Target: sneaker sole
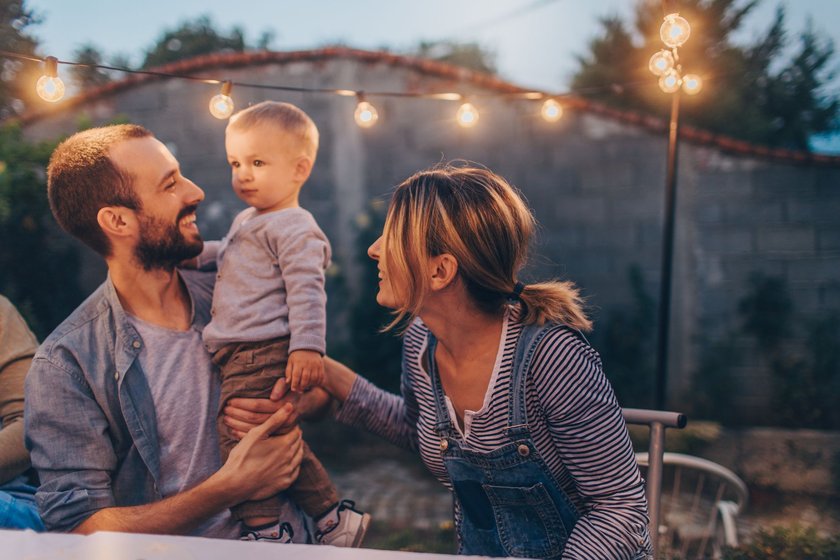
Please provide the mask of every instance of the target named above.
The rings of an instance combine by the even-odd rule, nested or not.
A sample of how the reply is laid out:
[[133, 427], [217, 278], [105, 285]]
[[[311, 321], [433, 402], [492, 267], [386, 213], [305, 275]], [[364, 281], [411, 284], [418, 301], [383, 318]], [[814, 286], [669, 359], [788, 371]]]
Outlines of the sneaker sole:
[[352, 547], [357, 548], [361, 547], [362, 542], [366, 534], [371, 518], [370, 514], [364, 513], [360, 525], [360, 529], [356, 536], [352, 544]]

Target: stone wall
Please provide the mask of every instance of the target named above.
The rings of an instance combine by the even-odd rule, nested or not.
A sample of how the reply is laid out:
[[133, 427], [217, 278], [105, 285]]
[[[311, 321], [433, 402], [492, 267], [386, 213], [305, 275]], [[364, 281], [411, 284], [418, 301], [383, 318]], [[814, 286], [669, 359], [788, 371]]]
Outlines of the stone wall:
[[[312, 177], [302, 192], [301, 203], [312, 211], [330, 238], [351, 299], [361, 283], [376, 280], [359, 276], [357, 232], [372, 199], [384, 199], [394, 185], [416, 170], [459, 157], [478, 162], [506, 176], [528, 199], [542, 227], [528, 277], [556, 277], [573, 280], [584, 290], [598, 322], [612, 309], [632, 303], [628, 271], [634, 265], [642, 271], [646, 290], [655, 298], [658, 292], [666, 155], [666, 135], [589, 112], [568, 110], [561, 122], [551, 125], [539, 118], [539, 104], [532, 101], [477, 97], [474, 101], [482, 113], [475, 129], [462, 129], [454, 124], [455, 101], [371, 97], [381, 116], [375, 127], [365, 130], [353, 124], [354, 97], [234, 88], [233, 95], [239, 108], [264, 99], [288, 100], [306, 110], [321, 129], [321, 148]], [[802, 314], [840, 306], [840, 168], [796, 166], [728, 155], [717, 149], [683, 142], [680, 152], [669, 384], [672, 407], [681, 406], [702, 351], [737, 323], [736, 306], [746, 289], [746, 279], [754, 270], [784, 277], [793, 291], [797, 308]], [[98, 124], [121, 117], [147, 126], [177, 154], [185, 174], [206, 190], [207, 198], [198, 220], [207, 239], [222, 236], [241, 204], [231, 192], [223, 142], [224, 123], [211, 117], [206, 106], [216, 87], [183, 80], [150, 80], [29, 122], [26, 133], [33, 138], [51, 138], [74, 131], [82, 116]], [[236, 81], [327, 88], [350, 87], [367, 91], [483, 91], [478, 85], [403, 65], [341, 58], [220, 68], [206, 74]], [[768, 405], [766, 364], [752, 354], [739, 371], [748, 387], [738, 400], [752, 418], [761, 418]], [[342, 339], [346, 302], [332, 299], [330, 339]], [[104, 271], [96, 258], [88, 258], [86, 283], [93, 287]]]

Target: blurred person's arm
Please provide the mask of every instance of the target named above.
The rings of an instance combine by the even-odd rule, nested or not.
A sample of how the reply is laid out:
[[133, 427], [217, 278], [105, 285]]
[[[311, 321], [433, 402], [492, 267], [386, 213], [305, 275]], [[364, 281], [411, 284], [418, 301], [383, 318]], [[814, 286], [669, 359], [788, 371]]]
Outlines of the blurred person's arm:
[[17, 311], [8, 300], [0, 296], [0, 426], [0, 484], [7, 482], [25, 471], [30, 465], [29, 454], [24, 445], [24, 425], [22, 421], [24, 408], [24, 380], [37, 346], [37, 341]]

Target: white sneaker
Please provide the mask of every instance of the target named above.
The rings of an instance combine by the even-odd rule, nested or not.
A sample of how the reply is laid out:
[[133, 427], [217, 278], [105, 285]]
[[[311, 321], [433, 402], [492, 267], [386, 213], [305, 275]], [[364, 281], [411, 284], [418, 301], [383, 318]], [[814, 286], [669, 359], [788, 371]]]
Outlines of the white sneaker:
[[287, 522], [279, 523], [264, 529], [247, 529], [242, 532], [240, 538], [241, 541], [253, 541], [274, 542], [283, 544], [287, 543], [291, 543], [294, 533], [291, 525]]
[[371, 516], [355, 509], [355, 503], [350, 500], [343, 500], [332, 511], [325, 515], [323, 519], [317, 523], [318, 529], [315, 534], [316, 542], [323, 545], [329, 545], [341, 547], [360, 547], [370, 522]]

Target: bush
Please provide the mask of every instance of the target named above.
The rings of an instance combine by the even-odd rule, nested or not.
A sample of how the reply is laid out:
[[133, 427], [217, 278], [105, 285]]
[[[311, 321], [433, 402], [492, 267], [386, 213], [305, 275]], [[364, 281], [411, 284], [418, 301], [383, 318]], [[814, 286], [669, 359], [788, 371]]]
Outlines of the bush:
[[820, 537], [813, 528], [805, 528], [798, 526], [791, 527], [775, 527], [768, 530], [760, 530], [750, 543], [735, 548], [727, 549], [723, 556], [724, 560], [827, 560], [840, 559], [840, 536]]

